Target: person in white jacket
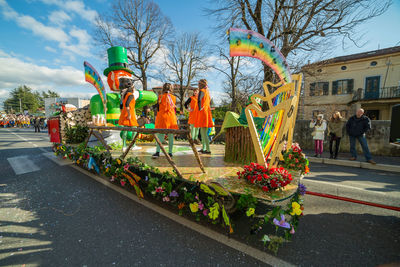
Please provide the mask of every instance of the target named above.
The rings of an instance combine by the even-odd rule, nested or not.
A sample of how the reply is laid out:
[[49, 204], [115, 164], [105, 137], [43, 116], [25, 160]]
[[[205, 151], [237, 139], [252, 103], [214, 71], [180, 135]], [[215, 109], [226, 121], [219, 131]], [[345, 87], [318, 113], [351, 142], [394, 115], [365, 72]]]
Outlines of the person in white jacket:
[[323, 149], [323, 144], [325, 133], [325, 131], [327, 127], [326, 121], [323, 119], [324, 115], [322, 114], [318, 114], [316, 122], [313, 118], [310, 123], [310, 128], [314, 128], [312, 134], [315, 145], [315, 153], [314, 157], [322, 157]]

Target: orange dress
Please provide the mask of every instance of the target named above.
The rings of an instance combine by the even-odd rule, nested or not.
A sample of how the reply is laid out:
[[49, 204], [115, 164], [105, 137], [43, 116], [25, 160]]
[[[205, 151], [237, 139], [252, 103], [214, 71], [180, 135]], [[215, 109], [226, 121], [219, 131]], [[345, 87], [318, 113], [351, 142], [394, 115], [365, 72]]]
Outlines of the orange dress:
[[194, 127], [199, 128], [207, 127], [206, 128], [214, 127], [214, 124], [212, 120], [212, 116], [210, 104], [211, 100], [210, 95], [208, 89], [201, 89], [199, 93], [199, 95], [202, 91], [204, 95], [201, 101], [202, 108], [200, 111], [198, 108], [196, 119], [194, 123]]
[[165, 93], [160, 97], [159, 98], [159, 110], [156, 117], [155, 124], [155, 128], [168, 129], [179, 129], [177, 122], [177, 118], [176, 116], [175, 109], [176, 97], [170, 94], [166, 93]]
[[[135, 104], [135, 99], [133, 93], [129, 92], [127, 93], [126, 93], [124, 98], [123, 101], [123, 108], [120, 115], [118, 123], [119, 125], [130, 126], [138, 126], [137, 119], [136, 121]], [[126, 105], [127, 99], [128, 101], [129, 96], [131, 96], [131, 100], [129, 104], [130, 111], [131, 115], [131, 119], [129, 121], [128, 118], [128, 113]]]
[[189, 115], [188, 124], [194, 124], [197, 117], [198, 107], [198, 100], [197, 96], [191, 96], [190, 99], [191, 97], [190, 105], [190, 109], [193, 111], [190, 111]]

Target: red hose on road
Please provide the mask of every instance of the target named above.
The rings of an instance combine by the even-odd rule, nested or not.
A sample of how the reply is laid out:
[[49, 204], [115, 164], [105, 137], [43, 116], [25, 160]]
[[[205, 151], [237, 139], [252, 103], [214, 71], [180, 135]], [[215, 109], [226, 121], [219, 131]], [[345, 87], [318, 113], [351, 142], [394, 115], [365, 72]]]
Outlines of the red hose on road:
[[358, 200], [350, 198], [343, 197], [327, 194], [320, 193], [308, 191], [307, 190], [306, 194], [323, 197], [328, 198], [345, 201], [361, 204], [366, 205], [382, 208], [391, 210], [400, 211], [400, 207], [391, 206], [380, 204], [369, 202]]

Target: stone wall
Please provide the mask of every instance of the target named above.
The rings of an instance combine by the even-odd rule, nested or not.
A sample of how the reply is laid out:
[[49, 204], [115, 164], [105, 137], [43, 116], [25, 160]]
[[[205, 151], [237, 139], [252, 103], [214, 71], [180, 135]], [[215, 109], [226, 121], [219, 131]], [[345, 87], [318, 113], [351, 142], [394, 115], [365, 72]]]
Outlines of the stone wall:
[[[376, 120], [372, 121], [372, 128], [366, 135], [367, 140], [370, 151], [372, 155], [393, 156], [400, 156], [400, 149], [390, 145], [389, 146], [390, 125], [390, 121], [384, 120]], [[311, 134], [312, 130], [309, 126], [310, 120], [297, 120], [295, 127], [294, 136], [293, 138], [295, 142], [298, 142], [303, 149], [314, 149], [314, 143]], [[340, 152], [349, 152], [350, 147], [349, 142], [349, 138], [344, 128], [344, 134], [341, 141], [340, 148]], [[324, 146], [324, 150], [328, 150], [329, 142], [327, 136], [325, 136]], [[362, 150], [357, 141], [356, 144], [357, 152], [362, 153]], [[327, 134], [327, 131], [324, 133]]]

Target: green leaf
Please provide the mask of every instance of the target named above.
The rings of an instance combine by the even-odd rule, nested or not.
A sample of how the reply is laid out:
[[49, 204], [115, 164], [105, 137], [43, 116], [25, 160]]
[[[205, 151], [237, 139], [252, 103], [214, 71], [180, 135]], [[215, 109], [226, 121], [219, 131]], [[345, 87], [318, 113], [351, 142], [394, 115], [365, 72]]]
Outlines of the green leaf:
[[264, 247], [268, 241], [269, 243], [270, 241], [270, 239], [268, 235], [264, 235], [262, 239], [260, 240], [264, 243]]
[[211, 195], [215, 195], [215, 192], [210, 189], [207, 185], [202, 183], [200, 186], [200, 189], [204, 192]]
[[219, 214], [219, 205], [218, 203], [214, 203], [214, 204], [210, 209], [210, 211], [208, 215], [212, 220], [216, 220], [218, 218]]
[[210, 185], [218, 194], [219, 195], [224, 196], [228, 196], [229, 193], [225, 190], [222, 186], [215, 183], [211, 183]]
[[230, 221], [228, 216], [225, 210], [224, 206], [222, 206], [222, 215], [226, 226], [230, 226]]
[[246, 212], [247, 217], [249, 217], [253, 215], [255, 211], [255, 209], [253, 208], [249, 208]]

